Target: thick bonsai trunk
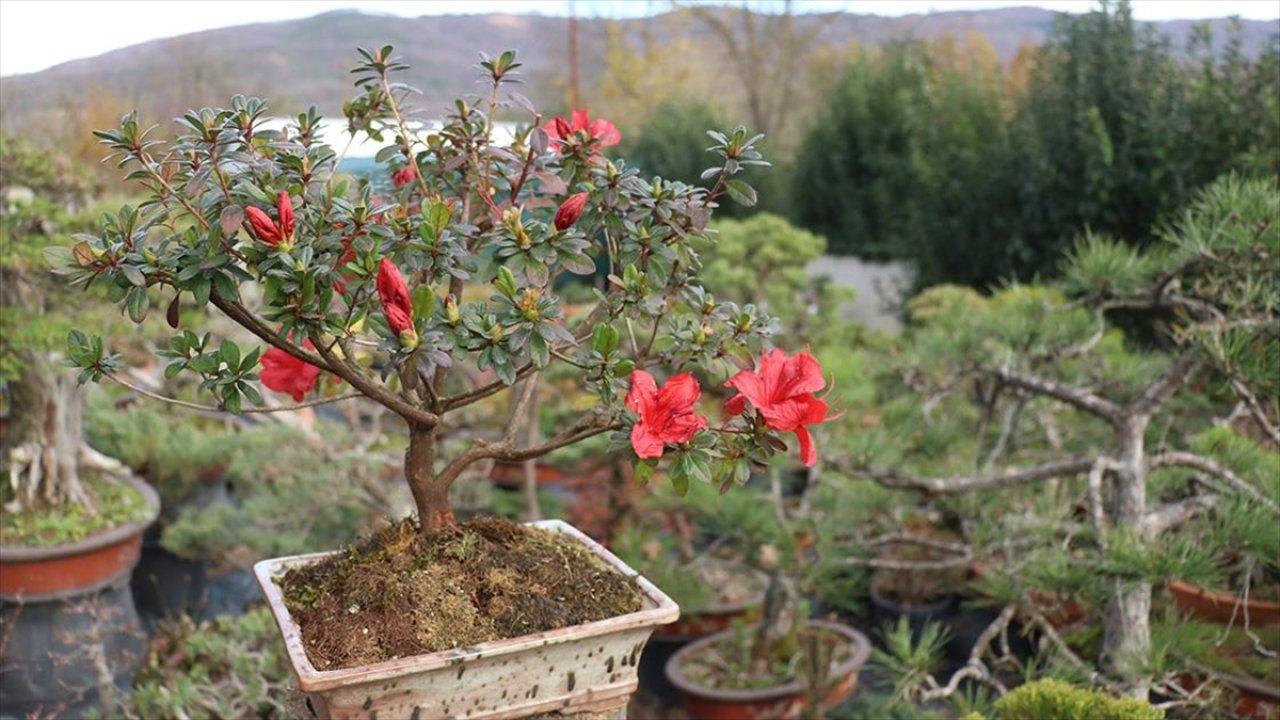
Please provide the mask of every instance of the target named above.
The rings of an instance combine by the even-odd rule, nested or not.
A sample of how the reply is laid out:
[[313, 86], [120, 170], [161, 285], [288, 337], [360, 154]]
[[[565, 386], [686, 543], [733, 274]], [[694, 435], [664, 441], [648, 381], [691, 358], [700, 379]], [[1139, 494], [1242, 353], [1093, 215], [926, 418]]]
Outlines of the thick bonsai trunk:
[[449, 487], [447, 482], [442, 482], [435, 470], [437, 439], [434, 430], [410, 424], [410, 441], [405, 458], [405, 476], [410, 486], [418, 513], [421, 533], [425, 536], [434, 535], [444, 530], [457, 527], [449, 501]]
[[[1118, 578], [1113, 581], [1112, 595], [1107, 602], [1102, 657], [1108, 671], [1119, 680], [1125, 694], [1146, 700], [1150, 685], [1145, 668], [1150, 649], [1150, 621], [1152, 586], [1148, 581]], [[1146, 509], [1146, 484], [1147, 470], [1144, 452], [1144, 435], [1148, 419], [1145, 415], [1129, 418], [1121, 430], [1121, 466], [1115, 474], [1110, 512], [1115, 528], [1139, 534]]]
[[[10, 412], [0, 453], [0, 464], [14, 493], [15, 510], [43, 504], [78, 503], [92, 511], [92, 504], [81, 483], [79, 469], [84, 455], [94, 455], [83, 442], [83, 396], [72, 371], [63, 367], [58, 359], [47, 352], [29, 350], [17, 353], [23, 371], [17, 380], [8, 384]], [[14, 267], [0, 268], [0, 306], [22, 310], [37, 315], [45, 310], [45, 298], [38, 280]]]
[[28, 508], [45, 504], [76, 503], [93, 510], [92, 503], [84, 489], [79, 473], [81, 456], [86, 448], [83, 439], [83, 396], [73, 373], [62, 367], [57, 360], [42, 353], [23, 353], [24, 369], [21, 378], [9, 385], [10, 415], [5, 435], [4, 462], [19, 507]]

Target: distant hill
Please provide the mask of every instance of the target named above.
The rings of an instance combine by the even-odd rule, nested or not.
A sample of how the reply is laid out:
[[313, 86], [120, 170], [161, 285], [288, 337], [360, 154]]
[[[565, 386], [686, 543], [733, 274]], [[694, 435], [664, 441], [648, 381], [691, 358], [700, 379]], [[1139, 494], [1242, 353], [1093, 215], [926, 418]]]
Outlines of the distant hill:
[[[531, 85], [524, 91], [540, 104], [559, 108], [566, 71], [566, 18], [535, 15], [443, 15], [406, 18], [339, 10], [300, 20], [242, 25], [148, 42], [30, 74], [0, 78], [0, 122], [6, 132], [46, 132], [67, 124], [68, 115], [77, 115], [83, 123], [108, 124], [124, 109], [138, 105], [151, 119], [166, 119], [185, 107], [224, 103], [234, 91], [269, 98], [276, 111], [301, 111], [304, 100], [318, 103], [322, 111], [333, 114], [353, 92], [346, 71], [353, 65], [354, 47], [393, 44], [413, 68], [405, 80], [421, 89], [428, 109], [438, 109], [454, 97], [476, 92], [476, 52], [517, 48]], [[890, 17], [844, 13], [799, 16], [798, 22], [824, 24], [816, 42], [836, 47], [854, 43], [874, 45], [899, 37], [935, 38], [947, 32], [981, 31], [1002, 59], [1010, 59], [1021, 45], [1043, 41], [1057, 14], [1041, 8], [1022, 7], [975, 11], [957, 11]], [[696, 22], [680, 22], [680, 10], [650, 18], [621, 20], [580, 19], [582, 74], [588, 83], [601, 69], [609, 23], [618, 23], [622, 37], [633, 38], [655, 31], [705, 35], [707, 31]], [[1276, 22], [1242, 21], [1245, 52], [1256, 55], [1276, 30]], [[1193, 25], [1188, 21], [1157, 23], [1177, 46], [1185, 43]], [[1224, 36], [1227, 19], [1212, 19], [1216, 37]]]

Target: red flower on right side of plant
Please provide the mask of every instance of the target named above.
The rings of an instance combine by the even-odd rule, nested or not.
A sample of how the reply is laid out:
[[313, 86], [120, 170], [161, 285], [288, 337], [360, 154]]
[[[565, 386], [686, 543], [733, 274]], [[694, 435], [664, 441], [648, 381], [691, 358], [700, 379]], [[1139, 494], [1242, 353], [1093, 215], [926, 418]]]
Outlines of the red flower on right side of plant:
[[580, 108], [573, 111], [568, 121], [562, 117], [555, 117], [543, 127], [550, 138], [559, 142], [556, 148], [561, 148], [564, 142], [576, 133], [581, 131], [585, 131], [592, 144], [597, 145], [597, 149], [617, 145], [621, 140], [621, 134], [613, 123], [601, 118], [590, 120], [588, 109]]
[[[263, 385], [273, 391], [291, 395], [296, 402], [301, 402], [304, 396], [316, 388], [321, 369], [276, 347], [272, 347], [263, 354], [260, 361], [262, 368], [259, 379]], [[314, 349], [313, 343], [308, 339], [303, 346], [308, 349]]]
[[645, 459], [661, 458], [666, 444], [678, 444], [690, 441], [700, 429], [707, 427], [707, 420], [696, 412], [696, 407], [700, 394], [699, 382], [688, 372], [672, 376], [660, 390], [652, 375], [642, 370], [635, 370], [631, 375], [626, 404], [639, 418], [631, 431], [631, 443], [638, 457]]
[[812, 394], [823, 388], [825, 384], [820, 363], [809, 353], [804, 350], [789, 358], [781, 349], [775, 348], [761, 358], [756, 370], [743, 370], [726, 382], [726, 386], [735, 388], [740, 393], [726, 402], [725, 409], [732, 416], [743, 412], [747, 401], [761, 413], [768, 427], [783, 432], [794, 432], [799, 440], [802, 460], [806, 466], [812, 466], [817, 461], [817, 452], [807, 426], [818, 424], [827, 419], [828, 404]]

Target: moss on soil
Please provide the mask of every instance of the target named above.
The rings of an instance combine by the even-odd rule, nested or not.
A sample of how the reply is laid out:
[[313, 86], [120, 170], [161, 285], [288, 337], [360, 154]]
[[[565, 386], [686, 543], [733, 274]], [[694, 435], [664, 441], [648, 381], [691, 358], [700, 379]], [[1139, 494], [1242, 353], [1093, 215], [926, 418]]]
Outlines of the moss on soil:
[[309, 659], [317, 669], [328, 670], [359, 666], [601, 620], [639, 610], [643, 603], [634, 581], [602, 562], [589, 550], [566, 535], [519, 525], [500, 518], [477, 518], [462, 524], [457, 530], [429, 538], [421, 537], [412, 521], [406, 519], [382, 531], [365, 542], [321, 562], [288, 571], [279, 580], [289, 611], [299, 626]]
[[[0, 515], [0, 543], [10, 547], [47, 547], [79, 541], [97, 533], [132, 522], [146, 520], [150, 514], [144, 497], [135, 487], [109, 478], [89, 477], [81, 479], [85, 490], [92, 500], [95, 512], [91, 514], [82, 506], [67, 503], [14, 512], [7, 509]], [[7, 483], [0, 490], [0, 504], [8, 504], [13, 497]]]

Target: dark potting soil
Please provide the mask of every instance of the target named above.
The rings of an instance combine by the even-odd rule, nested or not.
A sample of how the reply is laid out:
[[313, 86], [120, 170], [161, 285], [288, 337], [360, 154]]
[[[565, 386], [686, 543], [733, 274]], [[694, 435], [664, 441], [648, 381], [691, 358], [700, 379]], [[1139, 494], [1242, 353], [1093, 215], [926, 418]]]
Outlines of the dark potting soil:
[[641, 609], [642, 600], [633, 580], [610, 567], [568, 535], [518, 525], [502, 518], [475, 518], [430, 539], [420, 536], [411, 520], [400, 521], [361, 544], [320, 562], [288, 571], [279, 581], [289, 610], [300, 627], [304, 646], [313, 665], [321, 671], [358, 666], [607, 619]]

